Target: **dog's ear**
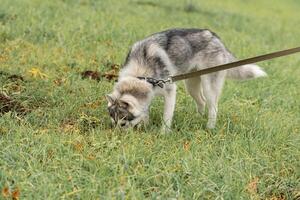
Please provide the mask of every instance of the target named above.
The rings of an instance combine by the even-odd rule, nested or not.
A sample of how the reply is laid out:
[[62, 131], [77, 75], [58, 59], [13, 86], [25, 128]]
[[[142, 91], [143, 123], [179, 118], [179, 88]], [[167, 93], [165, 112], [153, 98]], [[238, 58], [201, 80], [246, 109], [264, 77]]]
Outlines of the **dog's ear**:
[[118, 102], [120, 106], [121, 107], [125, 109], [128, 109], [130, 105], [130, 103], [126, 101], [122, 100], [119, 100]]
[[128, 109], [133, 108], [133, 103], [130, 99], [124, 98], [122, 98], [118, 100], [118, 103], [120, 106], [121, 107], [128, 110]]
[[105, 97], [109, 104], [114, 104], [115, 103], [115, 99], [114, 98], [111, 94], [107, 94], [106, 96], [105, 94]]

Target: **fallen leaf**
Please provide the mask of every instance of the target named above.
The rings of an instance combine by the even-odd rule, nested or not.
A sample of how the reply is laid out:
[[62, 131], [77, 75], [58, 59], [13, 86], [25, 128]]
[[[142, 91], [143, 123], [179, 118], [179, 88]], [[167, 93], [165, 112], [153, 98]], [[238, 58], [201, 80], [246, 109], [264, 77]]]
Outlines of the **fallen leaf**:
[[59, 79], [55, 79], [53, 82], [55, 85], [60, 86], [66, 82], [66, 79], [62, 78], [57, 78]]
[[[279, 195], [281, 196], [272, 196], [266, 199], [267, 200], [286, 200], [285, 196], [283, 195]], [[297, 200], [296, 197], [295, 200]]]
[[84, 146], [83, 143], [82, 143], [78, 141], [77, 141], [73, 143], [73, 146], [76, 151], [81, 152], [84, 150]]
[[103, 63], [104, 67], [107, 68], [118, 70], [120, 67], [120, 65], [115, 63], [109, 62], [111, 61], [107, 61]]
[[19, 200], [20, 195], [20, 191], [19, 188], [14, 188], [16, 189], [12, 191], [12, 195], [11, 195], [13, 200]]
[[106, 79], [110, 81], [117, 78], [118, 77], [117, 72], [117, 70], [115, 69], [113, 69], [111, 70], [107, 72], [106, 71], [104, 75], [103, 75]]
[[258, 191], [258, 187], [257, 187], [259, 179], [260, 178], [256, 177], [252, 179], [248, 184], [246, 188], [248, 192], [252, 195], [256, 195]]
[[110, 68], [114, 70], [119, 70], [120, 66], [119, 64], [112, 64], [111, 63]]
[[113, 80], [117, 79], [118, 75], [117, 74], [119, 69], [119, 65], [115, 64], [111, 64], [110, 66], [111, 70], [108, 71], [101, 74], [101, 73], [97, 71], [87, 70], [81, 73], [81, 77], [84, 79], [86, 78], [94, 80], [100, 81], [101, 77], [105, 78], [110, 81]]
[[39, 69], [35, 67], [31, 68], [28, 72], [29, 74], [35, 78], [38, 78], [45, 79], [49, 77], [44, 73], [41, 72], [40, 69]]
[[190, 149], [190, 141], [185, 141], [183, 147], [185, 151], [189, 151]]
[[10, 196], [10, 192], [8, 187], [4, 187], [2, 190], [2, 195], [5, 199], [6, 198]]
[[99, 72], [95, 71], [87, 70], [81, 73], [81, 77], [84, 79], [87, 78], [95, 80], [100, 81], [100, 76], [101, 76]]

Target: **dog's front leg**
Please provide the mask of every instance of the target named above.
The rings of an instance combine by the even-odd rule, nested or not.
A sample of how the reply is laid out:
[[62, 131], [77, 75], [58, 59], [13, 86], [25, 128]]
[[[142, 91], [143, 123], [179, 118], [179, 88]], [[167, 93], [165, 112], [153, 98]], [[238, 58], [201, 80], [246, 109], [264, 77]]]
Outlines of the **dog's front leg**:
[[170, 131], [171, 127], [172, 121], [173, 116], [176, 102], [176, 86], [177, 85], [174, 84], [166, 86], [164, 94], [164, 108], [163, 123], [163, 127], [162, 125], [163, 132], [167, 132]]

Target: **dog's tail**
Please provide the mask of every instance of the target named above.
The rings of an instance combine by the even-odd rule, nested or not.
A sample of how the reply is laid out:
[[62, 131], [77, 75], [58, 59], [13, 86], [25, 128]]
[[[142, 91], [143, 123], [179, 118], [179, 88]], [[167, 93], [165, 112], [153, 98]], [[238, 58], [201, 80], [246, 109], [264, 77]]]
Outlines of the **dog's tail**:
[[249, 65], [245, 65], [227, 70], [227, 77], [231, 79], [242, 80], [252, 79], [255, 78], [267, 76], [266, 72], [264, 71], [258, 66], [254, 64], [247, 64]]

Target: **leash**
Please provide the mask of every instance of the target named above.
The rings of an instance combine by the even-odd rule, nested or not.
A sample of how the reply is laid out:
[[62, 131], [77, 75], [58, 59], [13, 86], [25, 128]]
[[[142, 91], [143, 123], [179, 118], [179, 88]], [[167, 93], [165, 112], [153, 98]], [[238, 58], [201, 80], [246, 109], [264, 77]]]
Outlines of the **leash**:
[[154, 86], [158, 86], [162, 88], [165, 83], [171, 83], [186, 79], [203, 75], [219, 71], [225, 70], [236, 67], [248, 64], [252, 64], [258, 62], [273, 59], [279, 57], [281, 57], [300, 52], [300, 47], [295, 47], [297, 48], [285, 49], [287, 50], [278, 51], [267, 54], [262, 55], [241, 60], [225, 64], [219, 65], [201, 70], [173, 76], [168, 77], [166, 80], [156, 79], [148, 77], [138, 77], [139, 79], [143, 79], [150, 83]]
[[300, 52], [300, 47], [295, 47], [297, 48], [293, 48], [285, 50], [275, 52], [258, 56], [241, 60], [234, 62], [229, 63], [216, 66], [193, 72], [183, 74], [179, 75], [171, 76], [168, 79], [170, 83], [186, 79], [193, 77], [204, 75], [206, 74], [215, 72], [232, 68], [237, 67], [242, 65], [251, 64], [262, 61], [267, 60], [273, 59], [279, 57], [285, 56], [299, 52]]

